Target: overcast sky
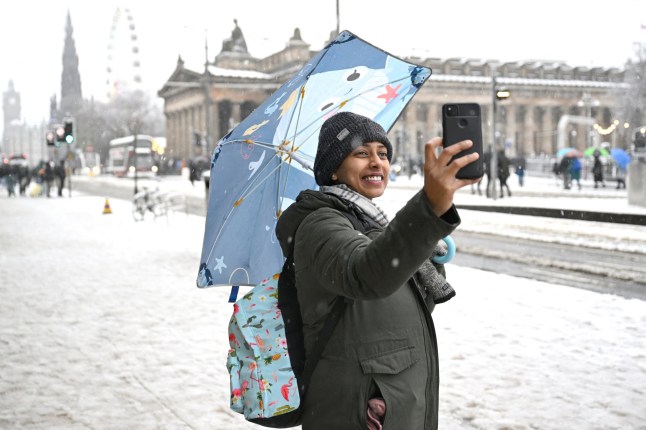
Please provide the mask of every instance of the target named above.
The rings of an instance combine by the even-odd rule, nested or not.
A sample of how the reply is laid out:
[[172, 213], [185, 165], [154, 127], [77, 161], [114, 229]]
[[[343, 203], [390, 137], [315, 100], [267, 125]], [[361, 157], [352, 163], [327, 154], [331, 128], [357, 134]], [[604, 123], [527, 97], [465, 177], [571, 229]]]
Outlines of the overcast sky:
[[[153, 91], [158, 90], [173, 71], [179, 54], [191, 66], [200, 67], [204, 60], [204, 39], [208, 39], [210, 59], [220, 51], [223, 39], [230, 36], [234, 18], [238, 20], [252, 55], [262, 57], [282, 49], [296, 27], [300, 27], [303, 39], [315, 50], [322, 48], [331, 31], [336, 28], [336, 0], [306, 2], [299, 0], [250, 0], [231, 2], [184, 0], [180, 2], [114, 1], [89, 2], [81, 0], [23, 0], [3, 4], [0, 16], [0, 48], [3, 58], [0, 68], [0, 88], [5, 92], [11, 79], [22, 96], [22, 116], [28, 123], [37, 123], [48, 118], [50, 96], [57, 94], [59, 101], [66, 14], [70, 11], [73, 26], [84, 97], [102, 99], [106, 91], [108, 44], [113, 17], [117, 6], [130, 9], [134, 18], [139, 44], [144, 83]], [[633, 43], [646, 40], [646, 31], [640, 28], [646, 24], [646, 0], [545, 0], [532, 2], [511, 0], [443, 0], [376, 2], [372, 0], [340, 0], [340, 27], [351, 31], [371, 43], [394, 54], [444, 58], [463, 57], [510, 61], [536, 59], [566, 61], [570, 66], [605, 67], [622, 67], [633, 54]]]

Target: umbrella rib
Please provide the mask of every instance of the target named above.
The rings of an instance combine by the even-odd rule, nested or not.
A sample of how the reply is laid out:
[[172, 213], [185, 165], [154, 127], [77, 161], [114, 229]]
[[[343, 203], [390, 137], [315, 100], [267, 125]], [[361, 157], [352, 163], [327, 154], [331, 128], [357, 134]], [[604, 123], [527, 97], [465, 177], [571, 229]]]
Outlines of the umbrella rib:
[[[216, 244], [220, 237], [229, 219], [233, 213], [236, 207], [240, 205], [244, 199], [245, 199], [250, 195], [275, 172], [281, 167], [282, 163], [280, 163], [265, 175], [262, 175], [268, 167], [270, 164], [266, 164], [258, 173], [254, 179], [242, 192], [239, 197], [224, 218], [221, 227], [218, 231], [214, 239], [213, 244], [209, 252], [208, 258], [210, 259]], [[273, 150], [277, 149], [275, 145], [264, 142], [256, 142], [240, 139], [226, 142], [225, 144], [240, 143], [244, 143], [257, 144], [262, 147]], [[285, 149], [282, 145], [279, 149], [285, 151]], [[264, 178], [259, 181], [257, 180], [262, 176]], [[286, 183], [284, 188], [286, 188]]]
[[[257, 181], [257, 179], [263, 171], [258, 172], [258, 174], [256, 178], [241, 194], [224, 218], [222, 224], [215, 237], [207, 258], [208, 261], [211, 258], [213, 251], [216, 245], [230, 218], [234, 211], [242, 202], [245, 199], [263, 183], [277, 170], [279, 169], [281, 164], [279, 164], [265, 175], [261, 181]], [[267, 165], [262, 169], [265, 170], [268, 165]]]
[[[349, 102], [357, 98], [362, 96], [367, 92], [369, 92], [381, 87], [384, 85], [388, 85], [403, 81], [411, 77], [408, 74], [399, 78], [391, 80], [384, 84], [376, 85], [365, 90], [359, 93], [348, 99], [342, 101], [339, 105], [335, 106], [335, 108], [339, 109]], [[309, 124], [305, 126], [300, 130], [295, 131], [292, 139], [291, 140], [294, 145], [297, 138], [306, 131], [316, 124], [321, 117], [325, 116], [325, 114], [321, 114], [321, 115], [317, 117]], [[299, 122], [302, 105], [302, 100], [303, 102], [305, 96], [301, 96], [303, 97], [299, 97], [299, 104], [298, 115], [296, 120], [298, 129], [298, 122]], [[316, 130], [314, 130], [303, 140], [306, 140], [313, 135]], [[305, 89], [303, 87], [302, 91], [303, 93]], [[294, 151], [295, 153], [300, 146]], [[295, 109], [293, 115], [296, 113]]]

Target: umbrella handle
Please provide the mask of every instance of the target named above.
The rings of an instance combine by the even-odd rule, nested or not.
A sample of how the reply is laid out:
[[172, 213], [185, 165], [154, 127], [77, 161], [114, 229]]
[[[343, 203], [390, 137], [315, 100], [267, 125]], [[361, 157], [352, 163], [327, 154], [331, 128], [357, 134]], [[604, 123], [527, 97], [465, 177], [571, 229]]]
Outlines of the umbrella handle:
[[456, 246], [454, 240], [448, 235], [442, 239], [446, 243], [448, 250], [446, 254], [441, 256], [437, 255], [432, 258], [432, 261], [439, 264], [445, 264], [451, 261], [455, 255], [456, 251]]

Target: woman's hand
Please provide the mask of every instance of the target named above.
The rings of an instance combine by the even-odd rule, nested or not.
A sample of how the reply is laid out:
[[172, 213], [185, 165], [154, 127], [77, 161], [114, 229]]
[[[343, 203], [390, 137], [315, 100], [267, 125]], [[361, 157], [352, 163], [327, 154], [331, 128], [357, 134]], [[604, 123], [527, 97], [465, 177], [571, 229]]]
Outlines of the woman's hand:
[[452, 157], [460, 152], [469, 148], [473, 145], [470, 140], [462, 141], [443, 149], [438, 156], [436, 150], [442, 146], [442, 138], [436, 137], [426, 143], [425, 150], [424, 177], [424, 190], [434, 212], [437, 216], [441, 216], [452, 207], [455, 192], [459, 189], [465, 186], [477, 183], [481, 178], [471, 179], [457, 179], [455, 176], [459, 169], [471, 163], [479, 158], [479, 154], [475, 153], [469, 154], [454, 160], [451, 162]]

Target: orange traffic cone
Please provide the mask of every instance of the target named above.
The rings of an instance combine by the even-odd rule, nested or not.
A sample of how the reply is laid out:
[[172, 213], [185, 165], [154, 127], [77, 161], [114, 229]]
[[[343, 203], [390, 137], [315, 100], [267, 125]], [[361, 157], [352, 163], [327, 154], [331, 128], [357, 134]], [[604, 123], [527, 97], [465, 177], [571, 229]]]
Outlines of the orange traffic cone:
[[106, 198], [105, 201], [104, 207], [103, 214], [112, 214], [112, 210], [111, 210], [108, 198]]

